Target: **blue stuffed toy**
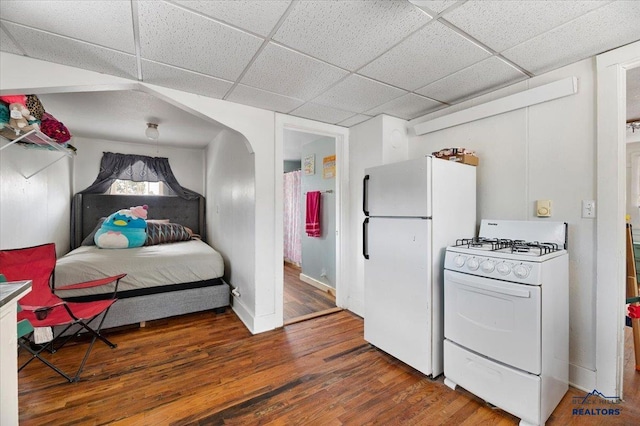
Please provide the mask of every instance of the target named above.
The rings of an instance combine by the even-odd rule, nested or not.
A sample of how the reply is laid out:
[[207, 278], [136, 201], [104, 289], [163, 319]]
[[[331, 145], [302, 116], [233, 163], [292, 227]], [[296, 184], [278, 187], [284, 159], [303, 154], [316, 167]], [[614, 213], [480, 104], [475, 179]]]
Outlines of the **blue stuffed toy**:
[[147, 235], [146, 231], [147, 225], [146, 220], [148, 207], [145, 205], [120, 210], [110, 215], [103, 223], [101, 227], [96, 233], [94, 237], [95, 244], [101, 248], [130, 248], [143, 246], [146, 240]]

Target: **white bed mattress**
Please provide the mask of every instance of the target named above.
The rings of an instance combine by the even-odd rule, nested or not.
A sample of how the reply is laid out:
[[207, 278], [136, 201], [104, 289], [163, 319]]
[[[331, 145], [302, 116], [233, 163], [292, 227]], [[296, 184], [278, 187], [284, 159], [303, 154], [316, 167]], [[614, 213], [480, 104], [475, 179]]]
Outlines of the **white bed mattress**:
[[[81, 246], [57, 260], [55, 271], [55, 288], [59, 289], [67, 285], [124, 273], [128, 273], [120, 282], [118, 291], [138, 290], [153, 287], [207, 280], [222, 277], [224, 273], [224, 263], [221, 255], [207, 244], [199, 240], [188, 241], [126, 249], [101, 249], [95, 246]], [[62, 297], [71, 297], [94, 294], [101, 294], [112, 290], [111, 285], [94, 288], [67, 291], [57, 293]]]

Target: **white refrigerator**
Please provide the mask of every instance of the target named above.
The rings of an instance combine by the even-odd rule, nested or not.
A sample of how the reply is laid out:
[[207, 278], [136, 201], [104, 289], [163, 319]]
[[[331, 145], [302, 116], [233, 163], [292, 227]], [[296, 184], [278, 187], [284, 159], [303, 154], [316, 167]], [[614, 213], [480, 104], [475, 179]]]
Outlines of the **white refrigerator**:
[[368, 342], [426, 375], [435, 377], [443, 373], [443, 265], [445, 249], [459, 238], [470, 238], [475, 235], [476, 217], [476, 167], [428, 156], [420, 158], [366, 169], [363, 184], [363, 209], [366, 217], [363, 223], [363, 255], [365, 259], [365, 298], [364, 337]]

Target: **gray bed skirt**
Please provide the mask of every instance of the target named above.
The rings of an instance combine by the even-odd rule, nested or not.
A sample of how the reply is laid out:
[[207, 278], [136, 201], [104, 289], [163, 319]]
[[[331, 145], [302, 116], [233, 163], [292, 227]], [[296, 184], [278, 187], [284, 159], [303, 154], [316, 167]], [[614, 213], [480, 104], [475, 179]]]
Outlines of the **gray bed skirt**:
[[227, 307], [230, 303], [230, 289], [227, 283], [218, 285], [185, 290], [119, 299], [110, 309], [103, 325], [103, 329], [128, 325], [185, 314]]

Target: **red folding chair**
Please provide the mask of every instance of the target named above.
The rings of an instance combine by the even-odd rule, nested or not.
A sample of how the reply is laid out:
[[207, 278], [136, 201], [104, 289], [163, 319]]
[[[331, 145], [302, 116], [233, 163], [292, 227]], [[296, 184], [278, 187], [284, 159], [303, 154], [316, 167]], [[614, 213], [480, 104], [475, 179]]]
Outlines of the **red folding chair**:
[[[52, 341], [40, 346], [32, 343], [30, 351], [33, 356], [20, 367], [18, 372], [35, 359], [45, 350], [55, 353], [72, 338], [78, 336], [83, 332], [89, 333], [92, 338], [79, 368], [73, 378], [54, 366], [47, 364], [70, 382], [78, 381], [96, 339], [100, 340], [113, 349], [117, 346], [101, 334], [101, 329], [109, 309], [116, 301], [116, 294], [119, 280], [127, 274], [122, 274], [97, 280], [66, 286], [58, 291], [100, 286], [115, 283], [113, 292], [108, 299], [81, 303], [66, 302], [52, 292], [53, 275], [56, 262], [55, 244], [51, 243], [33, 247], [0, 251], [0, 271], [9, 281], [32, 280], [32, 291], [18, 301], [22, 311], [18, 313], [18, 321], [26, 319], [35, 327], [55, 327]], [[102, 316], [97, 327], [91, 328], [91, 323]], [[74, 333], [66, 333], [72, 326], [78, 326]], [[65, 326], [60, 332], [58, 326]]]

